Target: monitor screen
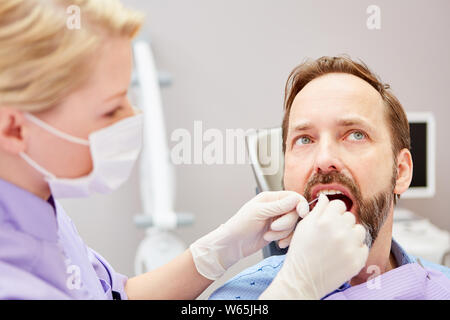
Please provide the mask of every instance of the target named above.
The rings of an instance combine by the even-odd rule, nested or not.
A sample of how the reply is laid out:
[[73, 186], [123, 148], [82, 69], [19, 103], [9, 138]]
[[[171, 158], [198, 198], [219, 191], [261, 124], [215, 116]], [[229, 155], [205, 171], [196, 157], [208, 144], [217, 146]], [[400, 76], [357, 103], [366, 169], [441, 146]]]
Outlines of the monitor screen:
[[427, 187], [428, 180], [427, 173], [427, 122], [410, 122], [411, 149], [412, 156], [413, 162], [413, 176], [412, 181], [410, 187]]

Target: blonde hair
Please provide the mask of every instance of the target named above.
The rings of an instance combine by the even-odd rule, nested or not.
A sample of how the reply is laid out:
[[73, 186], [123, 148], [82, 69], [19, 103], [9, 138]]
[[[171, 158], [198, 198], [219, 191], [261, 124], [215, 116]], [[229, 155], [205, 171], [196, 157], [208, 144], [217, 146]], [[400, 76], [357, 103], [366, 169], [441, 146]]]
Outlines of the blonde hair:
[[[63, 98], [80, 86], [89, 77], [90, 61], [95, 60], [95, 52], [107, 36], [122, 36], [132, 38], [136, 35], [142, 25], [143, 17], [142, 13], [124, 8], [118, 0], [0, 0], [0, 106], [12, 107], [25, 111], [42, 111], [50, 108], [61, 102]], [[68, 21], [70, 14], [69, 8], [79, 8], [81, 28], [69, 28]]]

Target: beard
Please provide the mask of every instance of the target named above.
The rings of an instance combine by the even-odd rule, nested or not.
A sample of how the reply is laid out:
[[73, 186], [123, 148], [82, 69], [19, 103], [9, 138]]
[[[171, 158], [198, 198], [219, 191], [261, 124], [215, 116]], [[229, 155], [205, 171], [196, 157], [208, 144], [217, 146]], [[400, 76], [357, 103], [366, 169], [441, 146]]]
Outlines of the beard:
[[397, 174], [396, 164], [394, 163], [391, 182], [389, 186], [371, 197], [363, 198], [359, 186], [350, 178], [339, 172], [333, 171], [327, 174], [317, 173], [309, 180], [305, 187], [304, 195], [309, 203], [311, 200], [311, 188], [318, 184], [326, 184], [337, 183], [347, 187], [354, 198], [353, 206], [357, 208], [356, 213], [359, 218], [361, 225], [365, 228], [366, 232], [365, 243], [370, 249], [376, 239], [381, 228], [386, 220], [395, 197], [394, 190], [396, 182]]

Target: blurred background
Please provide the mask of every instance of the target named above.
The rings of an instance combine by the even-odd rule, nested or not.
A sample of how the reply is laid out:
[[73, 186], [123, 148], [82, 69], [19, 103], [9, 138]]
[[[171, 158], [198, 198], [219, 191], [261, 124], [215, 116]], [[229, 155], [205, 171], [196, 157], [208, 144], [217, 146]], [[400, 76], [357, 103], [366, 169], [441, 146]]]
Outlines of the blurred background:
[[[448, 36], [450, 29], [450, 0], [378, 0], [374, 1], [356, 0], [163, 0], [121, 0], [124, 4], [143, 11], [146, 16], [146, 22], [138, 39], [150, 41], [158, 69], [169, 73], [173, 83], [161, 90], [168, 145], [172, 148], [176, 143], [170, 140], [171, 133], [181, 127], [193, 133], [195, 120], [202, 121], [204, 130], [215, 128], [223, 132], [227, 129], [267, 128], [280, 125], [283, 114], [283, 98], [285, 81], [293, 68], [305, 59], [345, 53], [356, 59], [361, 59], [390, 86], [407, 111], [433, 112], [436, 122], [436, 191], [434, 197], [426, 199], [401, 199], [399, 205], [427, 219], [440, 230], [450, 231], [450, 195], [448, 183], [450, 179], [450, 153], [448, 140], [450, 136], [450, 92], [448, 88], [450, 69], [450, 44]], [[249, 164], [221, 165], [174, 165], [176, 184], [175, 210], [195, 215], [194, 224], [176, 229], [174, 233], [187, 245], [226, 221], [246, 202], [255, 195], [255, 180]], [[100, 253], [121, 273], [133, 276], [136, 251], [145, 234], [133, 221], [133, 217], [141, 211], [139, 188], [139, 167], [137, 166], [130, 180], [111, 196], [98, 196], [85, 200], [66, 200], [63, 204], [87, 244]], [[207, 298], [212, 291], [236, 273], [262, 259], [262, 253], [257, 253], [234, 266], [221, 280], [211, 286], [200, 298]], [[367, 10], [372, 4], [380, 8], [380, 29], [368, 29], [367, 22], [371, 15]]]

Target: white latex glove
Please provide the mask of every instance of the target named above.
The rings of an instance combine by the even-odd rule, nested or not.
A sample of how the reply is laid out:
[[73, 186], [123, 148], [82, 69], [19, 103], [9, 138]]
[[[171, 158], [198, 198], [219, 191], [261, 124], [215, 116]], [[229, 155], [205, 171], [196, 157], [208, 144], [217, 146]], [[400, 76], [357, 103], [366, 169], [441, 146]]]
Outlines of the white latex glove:
[[355, 216], [346, 210], [344, 202], [336, 200], [330, 202], [325, 195], [321, 195], [314, 209], [299, 222], [294, 232], [286, 258], [280, 271], [266, 290], [261, 294], [260, 299], [319, 299], [333, 291], [359, 273], [366, 263], [369, 251], [368, 247], [364, 243], [366, 229], [359, 224], [355, 224]]
[[232, 217], [218, 228], [193, 243], [190, 248], [198, 272], [208, 279], [215, 280], [221, 277], [226, 270], [241, 259], [256, 252], [272, 241], [284, 239], [283, 246], [290, 240], [290, 235], [294, 230], [299, 218], [296, 207], [308, 208], [307, 201], [302, 195], [292, 191], [279, 191], [277, 192], [262, 192], [248, 202]]

